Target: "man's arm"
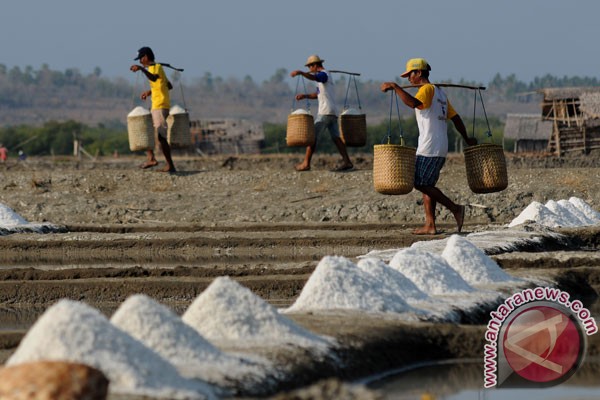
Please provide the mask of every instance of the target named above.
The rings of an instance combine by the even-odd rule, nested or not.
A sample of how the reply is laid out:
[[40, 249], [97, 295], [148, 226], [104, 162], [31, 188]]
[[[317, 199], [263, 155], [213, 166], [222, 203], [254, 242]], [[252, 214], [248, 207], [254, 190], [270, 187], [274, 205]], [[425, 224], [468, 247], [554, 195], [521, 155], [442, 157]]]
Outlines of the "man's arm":
[[407, 92], [394, 82], [384, 82], [381, 86], [381, 91], [384, 92], [391, 90], [394, 90], [401, 99], [405, 105], [411, 108], [416, 108], [420, 107], [423, 103], [419, 100], [414, 97], [409, 93]]
[[466, 143], [469, 145], [475, 145], [477, 144], [477, 140], [473, 137], [469, 137], [465, 126], [461, 118], [458, 114], [455, 114], [451, 119], [456, 129], [461, 135]]

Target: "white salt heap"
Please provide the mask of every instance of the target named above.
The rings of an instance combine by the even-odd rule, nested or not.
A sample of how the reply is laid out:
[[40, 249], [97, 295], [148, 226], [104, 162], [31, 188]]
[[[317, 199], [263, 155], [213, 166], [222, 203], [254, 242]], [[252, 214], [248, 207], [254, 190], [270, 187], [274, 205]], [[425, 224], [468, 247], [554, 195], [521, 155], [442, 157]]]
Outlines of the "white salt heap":
[[563, 200], [556, 201], [550, 200], [544, 205], [538, 202], [534, 201], [527, 206], [518, 216], [509, 223], [508, 227], [513, 227], [530, 221], [548, 227], [574, 227], [600, 224], [600, 214], [593, 210], [589, 205], [579, 198], [571, 197], [569, 201]]
[[264, 377], [257, 365], [238, 357], [230, 356], [218, 349], [205, 339], [194, 329], [182, 321], [180, 317], [168, 308], [145, 295], [139, 294], [130, 297], [121, 305], [113, 315], [111, 319], [112, 324], [125, 331], [164, 358], [176, 367], [182, 375], [191, 378], [198, 378], [222, 386], [229, 386], [231, 380], [248, 383], [257, 383]]
[[144, 116], [145, 115], [151, 114], [151, 112], [147, 109], [141, 106], [136, 106], [128, 115], [128, 117]]
[[310, 112], [305, 109], [300, 108], [295, 110], [291, 113], [293, 115], [308, 114], [310, 115]]
[[344, 110], [341, 115], [361, 115], [364, 114], [360, 111], [354, 108], [349, 108], [345, 110]]
[[16, 351], [7, 362], [7, 366], [40, 360], [71, 361], [83, 363], [101, 370], [110, 381], [109, 389], [111, 393], [180, 399], [215, 399], [213, 389], [207, 384], [198, 380], [188, 380], [182, 377], [171, 364], [128, 334], [112, 325], [99, 311], [83, 303], [70, 300], [61, 300], [46, 310], [25, 335]]
[[285, 345], [294, 345], [323, 350], [329, 347], [329, 340], [316, 335], [301, 327], [279, 313], [277, 309], [249, 290], [228, 277], [218, 277], [200, 294], [188, 308], [182, 317], [183, 321], [191, 326], [207, 339], [216, 344], [231, 345], [242, 347]]
[[452, 235], [448, 240], [442, 256], [455, 271], [468, 283], [472, 285], [490, 284], [506, 282], [517, 282], [518, 280], [505, 273], [498, 265], [498, 264], [467, 239], [457, 235]]
[[[383, 279], [358, 267], [347, 258], [335, 256], [326, 256], [321, 260], [308, 280], [299, 296], [292, 306], [288, 308], [286, 312], [301, 312], [321, 310], [359, 310], [371, 312], [393, 312], [400, 313], [415, 310], [410, 307], [402, 297], [403, 293], [395, 290], [397, 286], [384, 284]], [[417, 292], [413, 290], [412, 294], [418, 296]]]
[[9, 207], [1, 203], [0, 204], [0, 227], [12, 227], [20, 225], [25, 225], [29, 223], [27, 221]]
[[169, 112], [169, 114], [173, 115], [174, 114], [184, 114], [188, 112], [182, 107], [178, 105], [173, 105], [175, 106], [172, 106]]
[[446, 261], [443, 257], [437, 254], [414, 248], [407, 248], [397, 252], [391, 260], [389, 266], [399, 271], [408, 278], [422, 291], [430, 295], [453, 295], [469, 293], [475, 291]]
[[429, 296], [418, 288], [411, 280], [398, 271], [391, 267], [381, 260], [373, 258], [366, 258], [358, 261], [357, 266], [360, 269], [368, 273], [378, 282], [380, 286], [389, 288], [393, 292], [400, 294], [404, 300], [410, 303], [415, 301], [426, 300]]

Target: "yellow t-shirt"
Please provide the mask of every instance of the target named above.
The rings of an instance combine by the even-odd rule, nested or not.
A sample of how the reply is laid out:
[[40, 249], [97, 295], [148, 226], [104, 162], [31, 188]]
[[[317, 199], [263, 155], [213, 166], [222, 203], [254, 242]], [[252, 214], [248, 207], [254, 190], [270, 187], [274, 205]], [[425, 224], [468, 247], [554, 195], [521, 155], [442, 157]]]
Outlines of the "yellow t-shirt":
[[[421, 109], [421, 110], [430, 108], [431, 106], [434, 95], [434, 91], [435, 89], [433, 84], [426, 84], [421, 86], [415, 96], [415, 98], [419, 100], [423, 105], [417, 108]], [[457, 114], [453, 107], [447, 98], [447, 108], [448, 106], [447, 115], [447, 119], [451, 119], [453, 117]]]
[[148, 71], [152, 74], [160, 76], [155, 82], [150, 81], [151, 98], [152, 104], [152, 109], [170, 109], [170, 98], [168, 86], [168, 80], [164, 71], [161, 65], [157, 63], [148, 66]]

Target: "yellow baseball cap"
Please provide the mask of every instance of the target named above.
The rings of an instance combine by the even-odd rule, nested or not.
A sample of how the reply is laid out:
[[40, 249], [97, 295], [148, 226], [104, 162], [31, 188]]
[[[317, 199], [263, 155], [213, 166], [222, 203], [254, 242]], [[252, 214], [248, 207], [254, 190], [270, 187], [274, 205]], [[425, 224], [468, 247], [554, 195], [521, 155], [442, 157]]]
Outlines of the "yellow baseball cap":
[[431, 68], [429, 64], [425, 59], [421, 58], [414, 58], [409, 60], [408, 60], [406, 64], [406, 71], [400, 75], [400, 76], [404, 78], [408, 76], [409, 75], [411, 71], [418, 70], [424, 70], [431, 71]]

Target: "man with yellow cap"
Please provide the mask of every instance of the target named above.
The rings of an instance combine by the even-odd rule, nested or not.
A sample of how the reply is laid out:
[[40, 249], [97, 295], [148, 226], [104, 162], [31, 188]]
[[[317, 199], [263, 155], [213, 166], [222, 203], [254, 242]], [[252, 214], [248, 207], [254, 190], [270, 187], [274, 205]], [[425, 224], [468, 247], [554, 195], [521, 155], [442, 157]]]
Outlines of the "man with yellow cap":
[[409, 59], [406, 65], [406, 71], [400, 76], [407, 79], [411, 84], [420, 86], [414, 97], [403, 89], [396, 82], [384, 82], [381, 86], [382, 91], [394, 90], [405, 104], [415, 110], [419, 133], [415, 171], [415, 188], [422, 192], [425, 212], [425, 223], [423, 227], [417, 229], [412, 233], [419, 234], [436, 234], [435, 213], [436, 204], [440, 203], [451, 211], [457, 223], [457, 231], [461, 232], [465, 215], [465, 206], [454, 203], [439, 189], [435, 186], [439, 178], [440, 172], [444, 164], [448, 150], [447, 120], [450, 119], [467, 144], [472, 145], [477, 144], [476, 138], [469, 138], [463, 121], [453, 108], [442, 89], [430, 83], [429, 78], [431, 67], [425, 59], [421, 58]]
[[305, 66], [309, 68], [309, 72], [298, 70], [292, 71], [290, 75], [293, 77], [300, 75], [309, 80], [317, 82], [317, 92], [308, 94], [296, 94], [296, 100], [309, 99], [318, 99], [318, 113], [315, 123], [315, 143], [307, 147], [303, 162], [295, 166], [296, 171], [309, 171], [312, 156], [316, 149], [316, 143], [320, 135], [327, 129], [342, 158], [342, 163], [334, 170], [339, 171], [351, 170], [353, 165], [348, 155], [346, 147], [341, 138], [338, 126], [337, 109], [334, 101], [333, 88], [333, 83], [323, 65], [324, 60], [317, 55], [311, 55], [306, 62]]

